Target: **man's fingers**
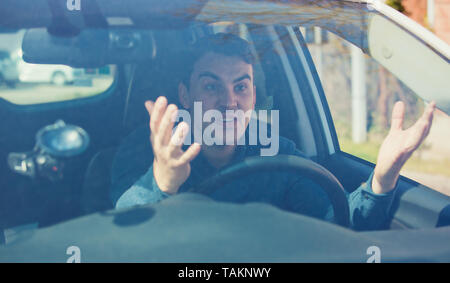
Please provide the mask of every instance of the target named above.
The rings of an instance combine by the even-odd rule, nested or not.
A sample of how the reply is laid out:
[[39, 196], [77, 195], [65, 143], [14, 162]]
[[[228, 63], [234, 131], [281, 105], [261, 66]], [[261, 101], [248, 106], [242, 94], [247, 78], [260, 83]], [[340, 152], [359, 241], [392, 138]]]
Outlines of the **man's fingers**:
[[152, 132], [152, 133], [157, 134], [161, 120], [162, 117], [166, 109], [167, 104], [167, 100], [165, 97], [161, 96], [156, 101], [153, 108], [150, 119], [150, 128]]
[[168, 144], [169, 141], [172, 133], [172, 129], [175, 121], [175, 116], [178, 109], [175, 104], [170, 104], [166, 109], [166, 110], [160, 122], [159, 128], [157, 133], [155, 137], [155, 139], [159, 144], [164, 145]]
[[201, 145], [197, 143], [194, 143], [188, 148], [178, 160], [179, 165], [184, 164], [191, 162], [199, 153], [201, 149]]
[[144, 104], [147, 111], [149, 115], [149, 117], [150, 117], [154, 108], [154, 104], [156, 104], [152, 101], [146, 101], [145, 104]]
[[434, 114], [435, 106], [436, 108], [436, 104], [433, 100], [427, 107], [425, 111], [424, 110], [423, 118], [426, 122], [426, 127], [424, 135], [424, 137], [428, 136], [429, 132], [431, 128]]
[[415, 124], [413, 125], [414, 131], [420, 133], [420, 135], [425, 135], [428, 133], [432, 123], [434, 108], [435, 110], [435, 103], [434, 101], [430, 103], [429, 103], [427, 107], [425, 108], [424, 112], [421, 117], [417, 120]]
[[433, 118], [433, 114], [436, 106], [436, 103], [433, 101], [429, 103], [423, 113], [422, 118], [430, 124], [431, 124]]
[[185, 122], [181, 122], [177, 127], [174, 133], [171, 138], [170, 143], [170, 151], [173, 152], [175, 148], [180, 148], [181, 150], [181, 147], [189, 131], [189, 127], [187, 123]]
[[392, 111], [391, 126], [391, 131], [394, 130], [402, 130], [403, 122], [405, 111], [405, 106], [403, 102], [401, 101], [399, 101], [395, 103], [395, 104]]
[[428, 105], [420, 119], [409, 129], [412, 133], [409, 140], [409, 145], [411, 146], [412, 150], [414, 150], [419, 147], [421, 143], [422, 143], [429, 133], [432, 124], [433, 114], [435, 106], [435, 105], [434, 101]]

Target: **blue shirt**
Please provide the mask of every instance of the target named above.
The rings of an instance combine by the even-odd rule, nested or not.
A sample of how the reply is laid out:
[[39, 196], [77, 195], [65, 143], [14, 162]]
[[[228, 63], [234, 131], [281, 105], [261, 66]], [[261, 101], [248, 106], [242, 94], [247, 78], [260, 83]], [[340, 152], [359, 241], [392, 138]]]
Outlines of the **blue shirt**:
[[[318, 185], [308, 178], [280, 170], [279, 171], [255, 173], [231, 181], [222, 187], [212, 191], [208, 196], [215, 200], [237, 203], [260, 202], [268, 203], [285, 210], [310, 216], [329, 221], [333, 221], [333, 207], [324, 190]], [[113, 164], [111, 198], [117, 209], [151, 203], [156, 203], [171, 196], [160, 190], [153, 176], [152, 157], [151, 146], [149, 140], [149, 131], [147, 126], [140, 128], [130, 135], [120, 147]], [[389, 219], [389, 212], [396, 189], [386, 194], [374, 194], [371, 187], [373, 171], [366, 182], [360, 185], [357, 189], [347, 196], [349, 202], [351, 227], [356, 230], [372, 230], [384, 228]], [[178, 193], [182, 193], [219, 171], [207, 161], [201, 152], [191, 163], [191, 174], [185, 183], [179, 188]], [[247, 157], [259, 155], [263, 146], [259, 145], [236, 146], [236, 151], [230, 164], [239, 162]], [[298, 150], [293, 142], [280, 136], [279, 143], [279, 154], [288, 154], [308, 158]]]

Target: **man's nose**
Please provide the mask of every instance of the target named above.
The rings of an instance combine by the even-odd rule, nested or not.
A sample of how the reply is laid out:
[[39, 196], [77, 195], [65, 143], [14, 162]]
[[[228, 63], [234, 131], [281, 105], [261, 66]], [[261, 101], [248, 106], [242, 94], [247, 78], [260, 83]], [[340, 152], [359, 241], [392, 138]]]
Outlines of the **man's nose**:
[[222, 96], [221, 97], [221, 106], [226, 107], [226, 109], [233, 109], [237, 108], [237, 99], [236, 95], [232, 86], [230, 87], [226, 87]]

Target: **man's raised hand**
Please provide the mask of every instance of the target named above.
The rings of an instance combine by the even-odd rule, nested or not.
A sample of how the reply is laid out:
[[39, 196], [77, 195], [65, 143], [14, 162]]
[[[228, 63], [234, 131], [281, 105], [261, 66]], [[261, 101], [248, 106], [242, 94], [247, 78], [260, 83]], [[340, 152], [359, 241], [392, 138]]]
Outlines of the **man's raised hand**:
[[192, 144], [186, 151], [182, 151], [182, 145], [185, 138], [189, 131], [189, 125], [182, 121], [177, 127], [175, 133], [172, 135], [173, 128], [178, 109], [176, 105], [172, 104], [168, 105], [167, 99], [162, 95], [154, 102], [146, 100], [145, 105], [150, 117], [150, 139], [154, 153], [153, 170], [154, 177], [160, 189], [165, 192], [171, 194], [175, 194], [183, 183], [188, 179], [191, 170], [190, 163], [200, 152], [201, 146], [196, 143]]
[[424, 140], [428, 134], [432, 124], [433, 114], [436, 104], [432, 101], [426, 108], [423, 114], [415, 124], [406, 130], [403, 130], [403, 122], [405, 111], [405, 107], [404, 103], [399, 101], [394, 106], [392, 113], [391, 127], [388, 135], [383, 142], [380, 148], [372, 182], [372, 191], [379, 194], [388, 192], [394, 188], [400, 173], [402, 167]]

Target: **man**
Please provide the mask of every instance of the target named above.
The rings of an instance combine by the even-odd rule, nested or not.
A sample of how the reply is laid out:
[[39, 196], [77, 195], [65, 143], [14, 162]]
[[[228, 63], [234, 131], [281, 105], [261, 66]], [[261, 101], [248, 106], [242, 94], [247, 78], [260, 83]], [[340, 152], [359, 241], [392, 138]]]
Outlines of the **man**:
[[[139, 165], [147, 171], [128, 189], [123, 193], [113, 189], [113, 199], [119, 208], [148, 203], [156, 203], [176, 193], [184, 192], [212, 175], [225, 166], [241, 161], [245, 158], [259, 154], [263, 145], [237, 145], [237, 140], [247, 133], [249, 120], [239, 121], [226, 118], [220, 122], [224, 124], [222, 135], [224, 140], [231, 135], [234, 139], [234, 144], [210, 145], [194, 143], [183, 147], [181, 143], [189, 133], [189, 125], [182, 121], [173, 132], [174, 122], [178, 109], [174, 104], [169, 105], [166, 97], [159, 97], [156, 102], [146, 101], [145, 106], [150, 116], [150, 121], [147, 133], [143, 131], [131, 138], [122, 145], [123, 152], [132, 150], [143, 159], [147, 158], [136, 144], [149, 135], [154, 158], [150, 166]], [[239, 37], [228, 34], [216, 34], [199, 40], [194, 46], [189, 69], [178, 88], [178, 96], [180, 105], [191, 113], [191, 117], [196, 117], [193, 110], [195, 102], [202, 102], [203, 111], [217, 110], [225, 116], [226, 110], [240, 110], [247, 112], [255, 108], [256, 96], [253, 73], [253, 59], [248, 43]], [[394, 194], [400, 170], [407, 160], [428, 134], [431, 124], [435, 103], [430, 103], [420, 120], [408, 130], [402, 130], [404, 111], [404, 104], [398, 101], [393, 109], [391, 130], [380, 148], [377, 164], [374, 171], [366, 182], [348, 196], [352, 228], [359, 230], [366, 230], [383, 228], [389, 218], [388, 213]], [[332, 221], [333, 217], [333, 210], [327, 196], [319, 186], [306, 178], [285, 172], [267, 172], [232, 181], [227, 185], [208, 195], [215, 200], [242, 203], [257, 201], [269, 203], [282, 209]], [[303, 156], [295, 147], [293, 142], [281, 137], [279, 143], [279, 154], [287, 154]], [[129, 165], [126, 155], [120, 151], [115, 163]], [[127, 180], [126, 174], [122, 173], [113, 178], [113, 188], [115, 180]], [[225, 125], [234, 124], [234, 132], [227, 131]], [[200, 127], [204, 129], [212, 123], [206, 123], [202, 122]]]

